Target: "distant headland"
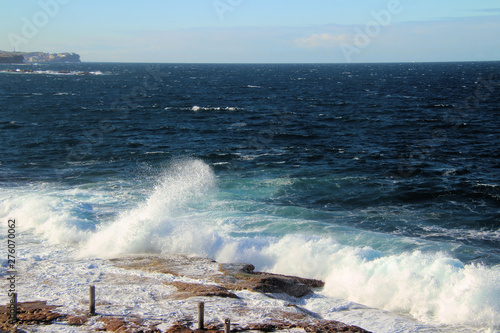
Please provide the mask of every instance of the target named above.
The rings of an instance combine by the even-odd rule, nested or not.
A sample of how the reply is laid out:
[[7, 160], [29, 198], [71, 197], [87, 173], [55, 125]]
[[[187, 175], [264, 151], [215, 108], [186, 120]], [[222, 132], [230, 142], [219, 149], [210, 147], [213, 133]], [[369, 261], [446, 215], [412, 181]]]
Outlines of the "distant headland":
[[12, 63], [16, 64], [27, 63], [81, 63], [80, 55], [72, 52], [60, 53], [29, 52], [10, 52], [0, 51], [0, 63]]

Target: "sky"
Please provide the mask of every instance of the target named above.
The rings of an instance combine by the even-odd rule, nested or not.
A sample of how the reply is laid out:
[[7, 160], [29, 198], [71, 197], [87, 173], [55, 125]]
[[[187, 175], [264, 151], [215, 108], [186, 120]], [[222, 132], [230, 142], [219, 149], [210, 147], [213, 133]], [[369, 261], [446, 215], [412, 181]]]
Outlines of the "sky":
[[326, 63], [464, 61], [500, 61], [500, 0], [494, 0], [139, 0], [0, 0], [0, 50], [10, 51], [77, 52], [85, 62], [201, 63]]

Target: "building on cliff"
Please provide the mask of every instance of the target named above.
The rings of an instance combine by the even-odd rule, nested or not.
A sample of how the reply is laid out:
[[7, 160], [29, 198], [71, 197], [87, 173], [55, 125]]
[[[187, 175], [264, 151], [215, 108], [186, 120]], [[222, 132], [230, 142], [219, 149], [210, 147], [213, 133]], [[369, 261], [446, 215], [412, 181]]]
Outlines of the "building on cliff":
[[31, 53], [23, 53], [25, 62], [30, 63], [41, 63], [45, 62], [56, 63], [77, 63], [81, 62], [80, 57], [78, 54], [72, 52], [62, 53], [56, 53], [52, 54], [39, 52], [35, 52]]

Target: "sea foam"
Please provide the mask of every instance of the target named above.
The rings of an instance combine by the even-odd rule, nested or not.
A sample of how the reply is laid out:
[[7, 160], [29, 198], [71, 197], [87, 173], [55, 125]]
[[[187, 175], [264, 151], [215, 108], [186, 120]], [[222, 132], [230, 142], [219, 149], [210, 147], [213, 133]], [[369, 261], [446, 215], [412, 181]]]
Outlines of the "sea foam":
[[496, 326], [500, 325], [500, 268], [470, 264], [466, 265], [442, 253], [428, 254], [417, 252], [377, 257], [367, 256], [356, 250], [347, 248], [330, 255], [328, 263], [331, 269], [326, 279], [325, 289], [328, 295], [399, 313], [407, 313], [424, 322], [453, 325], [464, 324]]
[[236, 241], [219, 253], [218, 260], [252, 262], [264, 270], [281, 273], [321, 279], [326, 282], [324, 290], [325, 294], [336, 299], [343, 299], [401, 314], [409, 314], [422, 322], [436, 325], [468, 325], [494, 327], [500, 326], [500, 266], [491, 267], [475, 264], [466, 265], [444, 253], [423, 253], [419, 251], [389, 255], [362, 245], [355, 247], [339, 244], [333, 237], [323, 236], [288, 235], [277, 239], [260, 239], [252, 244], [247, 241]]
[[[81, 258], [94, 257], [108, 258], [133, 253], [189, 254], [209, 257], [221, 262], [246, 262], [254, 264], [258, 270], [322, 279], [326, 282], [323, 293], [333, 299], [342, 299], [402, 314], [409, 314], [423, 322], [439, 325], [471, 325], [494, 328], [500, 326], [500, 266], [489, 267], [476, 264], [465, 264], [444, 252], [412, 250], [405, 252], [378, 250], [366, 245], [365, 239], [376, 237], [368, 232], [356, 232], [356, 242], [346, 242], [347, 237], [341, 229], [311, 229], [310, 233], [296, 226], [314, 225], [313, 221], [294, 219], [290, 216], [271, 216], [255, 202], [244, 211], [237, 209], [250, 203], [237, 203], [230, 193], [220, 193], [213, 169], [201, 160], [185, 159], [174, 163], [157, 174], [155, 184], [143, 199], [124, 206], [131, 207], [102, 222], [96, 213], [99, 202], [116, 200], [91, 192], [77, 192], [46, 185], [38, 185], [36, 191], [18, 190], [4, 196], [0, 208], [0, 217], [15, 217], [21, 229], [32, 232], [52, 244], [81, 244], [79, 252]], [[135, 197], [116, 193], [122, 199]], [[379, 236], [379, 241], [390, 242], [390, 236], [384, 239]], [[268, 229], [267, 223], [275, 225], [276, 229]], [[285, 186], [279, 182], [273, 182], [274, 186]]]
[[0, 206], [0, 216], [4, 219], [10, 218], [16, 220], [16, 226], [19, 232], [26, 232], [35, 234], [50, 244], [76, 244], [85, 240], [90, 236], [88, 221], [77, 216], [73, 209], [87, 210], [87, 207], [70, 204], [65, 200], [51, 191], [43, 190], [38, 187], [29, 189], [13, 191], [11, 189], [2, 199]]
[[[82, 254], [101, 257], [112, 257], [120, 254], [152, 252], [162, 252], [163, 245], [170, 237], [175, 237], [180, 232], [174, 230], [184, 228], [187, 222], [183, 220], [182, 216], [192, 203], [210, 193], [215, 186], [215, 175], [208, 165], [199, 160], [184, 160], [174, 164], [159, 176], [158, 182], [151, 194], [145, 201], [134, 208], [121, 214], [118, 219], [107, 224], [100, 226], [98, 231], [92, 236], [82, 250]], [[196, 230], [196, 225], [190, 225], [189, 229]]]

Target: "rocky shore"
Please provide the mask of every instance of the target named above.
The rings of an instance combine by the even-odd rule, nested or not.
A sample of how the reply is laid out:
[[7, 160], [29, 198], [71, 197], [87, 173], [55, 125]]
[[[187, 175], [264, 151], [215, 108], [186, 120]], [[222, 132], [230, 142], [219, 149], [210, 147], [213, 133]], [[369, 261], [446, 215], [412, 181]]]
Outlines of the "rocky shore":
[[[90, 316], [84, 307], [67, 311], [60, 310], [63, 304], [48, 304], [44, 300], [19, 303], [18, 321], [15, 326], [9, 323], [9, 315], [7, 306], [0, 307], [0, 332], [20, 332], [31, 331], [32, 325], [54, 325], [72, 327], [72, 331], [85, 332], [169, 332], [203, 332], [195, 325], [196, 305], [201, 301], [206, 303], [207, 320], [204, 326], [204, 332], [224, 332], [224, 321], [214, 319], [223, 316], [231, 319], [231, 332], [350, 332], [369, 333], [361, 328], [330, 320], [324, 320], [318, 315], [300, 306], [298, 300], [302, 297], [314, 294], [315, 290], [324, 286], [322, 281], [255, 271], [254, 265], [245, 264], [221, 264], [209, 259], [187, 256], [136, 256], [109, 260], [117, 271], [110, 276], [117, 284], [130, 285], [137, 284], [138, 277], [146, 287], [150, 283], [160, 282], [168, 292], [162, 301], [170, 302], [174, 308], [166, 310], [173, 314], [164, 320], [136, 312], [132, 306], [128, 315], [114, 315], [106, 310], [111, 306], [110, 301], [99, 301], [99, 295], [96, 301], [96, 316]], [[189, 305], [189, 313], [177, 314], [175, 307], [178, 302]], [[252, 297], [261, 301], [251, 304], [271, 303], [265, 307], [249, 306]], [[166, 275], [173, 278], [166, 280], [161, 279]], [[217, 309], [225, 312], [217, 315]]]

